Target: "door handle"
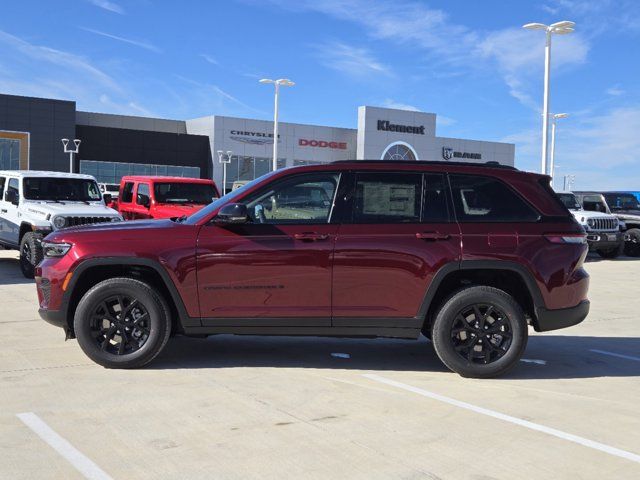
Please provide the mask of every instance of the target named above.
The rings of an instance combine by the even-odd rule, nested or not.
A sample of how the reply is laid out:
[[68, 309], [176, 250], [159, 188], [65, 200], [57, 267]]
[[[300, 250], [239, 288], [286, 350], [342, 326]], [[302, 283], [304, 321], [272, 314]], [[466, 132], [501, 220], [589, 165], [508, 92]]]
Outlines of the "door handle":
[[329, 238], [329, 234], [321, 234], [314, 232], [305, 232], [301, 233], [296, 233], [292, 236], [297, 240], [310, 242], [313, 241], [320, 241], [325, 240]]
[[435, 241], [440, 240], [447, 240], [451, 237], [450, 236], [449, 234], [444, 234], [437, 232], [420, 232], [416, 233], [416, 239], [427, 240]]
[[8, 210], [6, 209], [2, 209], [1, 208], [0, 213], [8, 213]]

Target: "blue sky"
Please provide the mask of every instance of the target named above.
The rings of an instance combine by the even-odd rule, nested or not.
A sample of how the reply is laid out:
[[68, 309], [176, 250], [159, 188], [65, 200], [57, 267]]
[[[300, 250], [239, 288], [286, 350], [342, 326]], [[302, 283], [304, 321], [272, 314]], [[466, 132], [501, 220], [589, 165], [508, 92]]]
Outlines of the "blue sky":
[[228, 0], [224, 1], [116, 0], [21, 1], [4, 4], [0, 27], [0, 92], [76, 100], [80, 110], [186, 119], [215, 113], [268, 119], [272, 118], [272, 89], [256, 82], [261, 77], [289, 77], [298, 84], [282, 93], [281, 120], [356, 128], [358, 105], [390, 106], [438, 113], [437, 135], [516, 143], [516, 167], [533, 171], [539, 169], [544, 33], [520, 29], [523, 23], [574, 20], [576, 33], [554, 38], [551, 111], [571, 114], [558, 125], [556, 176], [575, 174], [577, 188], [640, 189], [640, 2], [633, 0], [457, 1], [373, 0]]

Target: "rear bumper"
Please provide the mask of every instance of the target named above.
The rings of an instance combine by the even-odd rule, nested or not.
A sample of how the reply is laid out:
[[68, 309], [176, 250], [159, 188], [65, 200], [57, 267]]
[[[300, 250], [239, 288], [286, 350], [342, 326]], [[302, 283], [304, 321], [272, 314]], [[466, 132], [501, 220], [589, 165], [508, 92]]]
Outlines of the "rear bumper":
[[543, 308], [536, 308], [537, 320], [534, 324], [534, 329], [539, 332], [555, 330], [569, 327], [581, 323], [588, 315], [590, 307], [590, 301], [584, 300], [574, 307], [562, 309], [550, 310]]

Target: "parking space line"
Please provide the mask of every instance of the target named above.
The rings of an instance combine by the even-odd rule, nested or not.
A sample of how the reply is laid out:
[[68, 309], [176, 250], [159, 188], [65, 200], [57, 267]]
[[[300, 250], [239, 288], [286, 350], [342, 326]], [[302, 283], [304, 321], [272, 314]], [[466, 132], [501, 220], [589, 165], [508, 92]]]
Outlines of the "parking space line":
[[559, 430], [525, 420], [488, 409], [457, 400], [413, 386], [385, 378], [375, 374], [363, 374], [364, 377], [374, 381], [392, 386], [429, 398], [477, 413], [498, 419], [536, 431], [548, 434], [590, 448], [640, 464], [640, 455], [613, 447], [605, 444]]
[[636, 357], [627, 355], [619, 354], [611, 352], [595, 349], [590, 349], [591, 352], [597, 353], [601, 354], [615, 357], [640, 362], [640, 357]]
[[112, 477], [107, 474], [96, 464], [78, 450], [70, 443], [58, 434], [33, 412], [15, 414], [19, 419], [45, 442], [55, 450], [63, 457], [86, 478], [92, 480], [112, 480]]

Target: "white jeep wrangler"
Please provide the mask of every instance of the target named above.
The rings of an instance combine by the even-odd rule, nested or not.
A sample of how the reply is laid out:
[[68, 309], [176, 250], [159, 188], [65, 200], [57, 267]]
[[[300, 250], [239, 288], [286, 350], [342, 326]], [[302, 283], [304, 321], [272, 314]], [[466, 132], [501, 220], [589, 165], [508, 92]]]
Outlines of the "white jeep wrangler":
[[33, 278], [35, 268], [42, 259], [41, 239], [54, 230], [72, 226], [105, 222], [121, 221], [122, 217], [114, 210], [106, 206], [95, 178], [89, 175], [49, 172], [27, 171], [0, 171], [0, 247], [7, 249], [18, 249], [20, 253], [20, 266], [25, 277]]
[[584, 210], [574, 193], [570, 192], [556, 192], [559, 198], [571, 212], [575, 218], [585, 230], [587, 234], [587, 242], [591, 251], [596, 251], [602, 258], [615, 258], [621, 254], [624, 246], [625, 237], [622, 231], [620, 222], [616, 216], [604, 212]]

